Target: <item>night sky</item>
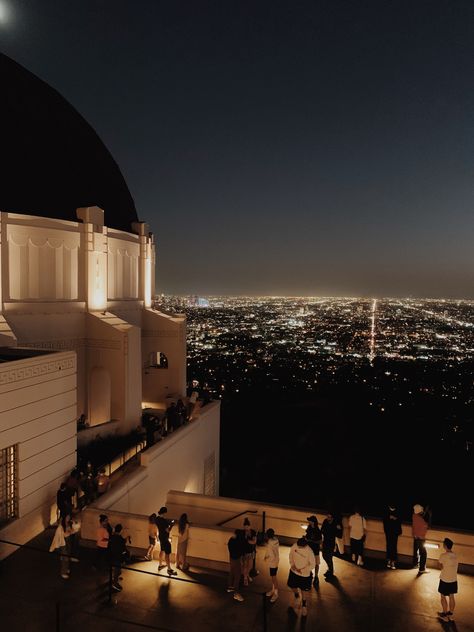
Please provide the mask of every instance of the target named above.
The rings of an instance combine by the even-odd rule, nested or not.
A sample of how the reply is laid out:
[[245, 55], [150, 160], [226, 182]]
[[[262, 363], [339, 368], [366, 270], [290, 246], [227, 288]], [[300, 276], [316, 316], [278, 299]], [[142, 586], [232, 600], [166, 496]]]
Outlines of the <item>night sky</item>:
[[94, 127], [119, 163], [136, 203], [140, 218], [148, 222], [158, 241], [157, 290], [169, 293], [454, 297], [474, 298], [474, 216], [473, 212], [474, 132], [474, 2], [470, 0], [378, 0], [250, 1], [108, 0], [0, 0], [0, 49], [59, 90]]

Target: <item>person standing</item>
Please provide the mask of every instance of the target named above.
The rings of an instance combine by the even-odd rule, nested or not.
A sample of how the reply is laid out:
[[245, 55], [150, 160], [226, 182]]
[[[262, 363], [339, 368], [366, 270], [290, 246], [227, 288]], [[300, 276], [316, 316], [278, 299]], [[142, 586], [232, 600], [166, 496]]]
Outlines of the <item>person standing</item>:
[[[457, 557], [453, 551], [453, 541], [446, 537], [443, 542], [444, 553], [439, 556], [439, 563], [441, 570], [438, 591], [441, 597], [441, 606], [442, 610], [439, 614], [440, 618], [446, 621], [454, 621], [455, 599], [455, 595], [458, 591], [457, 577], [458, 563]], [[448, 598], [449, 600], [449, 608], [448, 605]]]
[[110, 536], [109, 548], [110, 562], [113, 568], [112, 588], [117, 591], [121, 591], [122, 587], [119, 581], [122, 563], [124, 559], [128, 554], [125, 538], [121, 535], [123, 528], [121, 524], [117, 524], [111, 537]]
[[71, 496], [66, 486], [66, 482], [62, 482], [57, 493], [57, 507], [59, 516], [58, 520], [59, 519], [66, 515], [71, 515], [72, 511], [72, 507]]
[[413, 546], [413, 567], [415, 568], [419, 565], [419, 574], [426, 573], [426, 568], [427, 554], [425, 546], [426, 535], [428, 528], [428, 522], [425, 517], [423, 505], [415, 504], [413, 508], [412, 523], [412, 534], [414, 539]]
[[191, 422], [192, 415], [197, 403], [199, 396], [199, 391], [195, 388], [193, 388], [193, 389], [190, 396], [189, 395], [187, 410], [187, 420]]
[[319, 528], [317, 517], [313, 515], [308, 517], [307, 516], [308, 525], [306, 529], [306, 539], [315, 556], [315, 564], [313, 584], [316, 589], [319, 585], [319, 577], [318, 577], [320, 561], [320, 549], [322, 538], [321, 530]]
[[253, 581], [250, 575], [256, 550], [257, 535], [255, 530], [251, 526], [249, 519], [245, 518], [243, 523], [246, 543], [242, 560], [242, 570], [244, 586], [248, 586], [249, 582]]
[[178, 521], [178, 535], [177, 554], [177, 558], [176, 567], [182, 570], [186, 571], [189, 567], [187, 563], [186, 558], [189, 535], [189, 528], [190, 524], [186, 513], [183, 513], [180, 517]]
[[61, 518], [57, 527], [49, 550], [50, 552], [59, 551], [60, 568], [60, 574], [63, 579], [69, 579], [70, 572], [69, 565], [70, 561], [68, 551], [68, 545], [67, 540], [72, 532], [70, 516], [66, 515]]
[[96, 545], [96, 553], [93, 567], [102, 570], [105, 566], [107, 562], [107, 554], [110, 538], [112, 534], [112, 528], [109, 523], [107, 515], [101, 514], [99, 517], [99, 526], [97, 530]]
[[172, 569], [170, 559], [171, 550], [170, 533], [175, 521], [166, 519], [167, 507], [161, 507], [158, 513], [156, 520], [158, 531], [158, 537], [160, 544], [160, 555], [158, 571], [162, 570], [167, 565], [167, 572], [169, 576], [173, 576], [178, 575], [176, 571]]
[[386, 541], [386, 553], [387, 563], [386, 561], [387, 568], [396, 569], [396, 564], [398, 560], [398, 538], [402, 532], [401, 521], [399, 517], [398, 512], [394, 504], [393, 503], [388, 505], [388, 506], [383, 519], [383, 524]]
[[242, 559], [244, 552], [244, 548], [246, 544], [245, 535], [244, 531], [240, 529], [236, 529], [233, 535], [229, 538], [227, 546], [229, 553], [229, 562], [230, 566], [229, 583], [227, 590], [228, 593], [233, 593], [233, 599], [239, 602], [245, 601], [239, 591], [240, 583], [242, 572]]
[[366, 535], [366, 520], [361, 514], [358, 507], [356, 507], [353, 514], [349, 518], [348, 525], [349, 523], [351, 553], [352, 561], [356, 563], [359, 567], [364, 565], [363, 556], [363, 551]]
[[153, 554], [158, 534], [158, 528], [156, 522], [157, 515], [154, 513], [149, 516], [148, 523], [148, 532], [149, 546], [145, 558], [148, 562], [153, 560]]
[[336, 522], [332, 513], [329, 512], [321, 527], [321, 532], [323, 537], [322, 552], [322, 556], [328, 566], [327, 570], [324, 574], [327, 580], [334, 577], [334, 572], [333, 557], [335, 546], [336, 538], [341, 538], [343, 534], [342, 524]]
[[278, 583], [277, 576], [279, 561], [279, 541], [276, 537], [273, 529], [269, 528], [266, 532], [266, 550], [264, 558], [267, 563], [268, 563], [270, 576], [272, 583], [272, 588], [266, 594], [266, 596], [270, 597], [270, 602], [273, 603], [278, 599]]
[[341, 537], [336, 537], [335, 548], [334, 553], [339, 556], [343, 557], [345, 553], [343, 537], [342, 536], [342, 522], [343, 518], [342, 514], [339, 510], [335, 510], [333, 516], [334, 514], [334, 519], [336, 523], [341, 525]]
[[315, 560], [313, 552], [305, 538], [301, 538], [290, 548], [289, 557], [290, 568], [287, 585], [294, 591], [294, 602], [293, 609], [297, 614], [301, 606], [301, 616], [307, 617], [307, 600], [303, 596], [303, 592], [311, 591], [312, 575], [312, 571], [315, 566]]

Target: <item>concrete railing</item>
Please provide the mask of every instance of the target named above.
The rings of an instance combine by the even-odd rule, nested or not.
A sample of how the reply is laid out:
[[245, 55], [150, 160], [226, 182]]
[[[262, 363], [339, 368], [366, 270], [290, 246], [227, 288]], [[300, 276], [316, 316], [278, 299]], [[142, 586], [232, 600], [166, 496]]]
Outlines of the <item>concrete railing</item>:
[[[325, 513], [317, 510], [259, 503], [246, 500], [207, 496], [176, 491], [169, 491], [167, 498], [167, 505], [169, 513], [177, 516], [187, 512], [190, 521], [195, 521], [202, 525], [214, 525], [245, 510], [257, 511], [248, 515], [253, 527], [257, 529], [262, 529], [263, 515], [265, 511], [265, 527], [274, 529], [282, 542], [292, 542], [303, 534], [307, 516], [314, 513], [320, 523], [327, 517]], [[461, 570], [474, 574], [474, 532], [470, 532], [434, 526], [427, 533], [427, 547], [428, 561], [435, 562], [442, 551], [442, 543], [445, 537], [451, 538], [454, 542]], [[367, 535], [365, 547], [368, 556], [377, 557], [385, 556], [386, 545], [382, 520], [368, 517], [367, 522]], [[413, 541], [410, 524], [404, 523], [398, 545], [398, 550], [402, 559], [408, 561], [412, 559]], [[343, 539], [346, 546], [350, 544], [348, 517], [343, 517]], [[226, 527], [234, 529], [242, 526], [245, 515], [226, 523]]]
[[[95, 545], [99, 523], [99, 514], [106, 513], [110, 523], [113, 527], [118, 523], [122, 524], [124, 528], [122, 534], [125, 538], [130, 536], [131, 542], [130, 547], [135, 554], [144, 555], [148, 547], [148, 516], [112, 511], [110, 511], [89, 507], [82, 513], [81, 534], [81, 540], [84, 545], [92, 547]], [[229, 528], [192, 524], [189, 531], [187, 556], [190, 562], [197, 565], [218, 570], [228, 570], [228, 555], [227, 542], [233, 530]], [[177, 548], [177, 526], [174, 526], [171, 533], [173, 555]], [[158, 545], [154, 557], [158, 560]], [[175, 517], [170, 514], [170, 518]]]
[[[168, 517], [176, 519], [183, 513], [187, 513], [191, 524], [188, 547], [188, 555], [190, 562], [205, 567], [226, 570], [228, 566], [227, 542], [234, 529], [242, 526], [244, 519], [247, 515], [255, 529], [261, 530], [264, 511], [266, 528], [272, 527], [279, 537], [282, 543], [290, 543], [303, 534], [307, 515], [315, 513], [321, 523], [326, 516], [322, 513], [311, 510], [266, 504], [264, 505], [243, 500], [206, 496], [173, 491], [168, 494]], [[135, 552], [143, 555], [148, 547], [148, 516], [98, 508], [90, 506], [82, 514], [81, 538], [87, 545], [94, 546], [101, 513], [107, 513], [111, 525], [121, 523], [124, 527], [124, 535], [132, 537], [131, 545]], [[450, 537], [455, 543], [455, 548], [460, 564], [460, 571], [474, 574], [474, 533], [444, 529], [434, 527], [428, 531], [427, 543], [438, 548], [427, 548], [428, 562], [434, 566], [442, 550], [442, 542], [445, 537]], [[382, 521], [368, 517], [367, 524], [366, 557], [383, 557], [385, 553], [385, 540]], [[404, 524], [398, 548], [401, 559], [407, 562], [411, 561], [413, 540], [410, 525]], [[216, 523], [241, 512], [257, 509], [257, 513], [245, 514], [219, 528]], [[345, 545], [349, 546], [349, 533], [346, 516], [343, 520]], [[177, 526], [171, 531], [173, 552], [176, 551], [177, 537]]]

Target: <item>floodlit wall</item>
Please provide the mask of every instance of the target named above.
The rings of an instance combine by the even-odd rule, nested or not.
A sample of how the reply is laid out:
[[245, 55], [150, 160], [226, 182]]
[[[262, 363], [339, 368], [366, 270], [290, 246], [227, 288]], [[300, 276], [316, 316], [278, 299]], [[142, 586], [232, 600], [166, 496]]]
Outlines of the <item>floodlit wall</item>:
[[[114, 419], [120, 421], [118, 432], [127, 433], [141, 422], [142, 382], [141, 328], [143, 308], [150, 305], [153, 292], [154, 241], [145, 223], [136, 223], [130, 233], [103, 226], [104, 212], [96, 206], [77, 209], [78, 222], [6, 212], [0, 212], [0, 343], [6, 346], [22, 346], [59, 351], [75, 350], [77, 357], [77, 413], [86, 415], [89, 425], [99, 426]], [[184, 394], [185, 366], [185, 328], [178, 337], [184, 351], [180, 354], [170, 349], [174, 367], [170, 372], [170, 391]], [[108, 309], [109, 303], [117, 310], [121, 323], [111, 323], [115, 317]], [[96, 432], [108, 434], [109, 430], [103, 425]], [[162, 393], [165, 388], [153, 389]], [[178, 370], [178, 356], [182, 364]]]
[[105, 511], [117, 511], [148, 515], [158, 510], [165, 502], [169, 488], [176, 488], [201, 494], [206, 488], [209, 493], [217, 494], [219, 489], [220, 402], [211, 402], [202, 409], [196, 420], [182, 427], [140, 455], [142, 466], [130, 474], [125, 475], [94, 505]]
[[[24, 543], [46, 528], [56, 516], [54, 510], [57, 490], [60, 483], [76, 464], [76, 357], [74, 352], [48, 354], [0, 364], [0, 450], [17, 444], [18, 464], [18, 518], [0, 530], [0, 538]], [[0, 545], [0, 558], [10, 552]]]
[[[113, 419], [121, 420], [120, 433], [132, 430], [138, 425], [141, 414], [141, 395], [140, 334], [139, 329], [129, 324], [110, 313], [87, 313], [88, 348], [87, 353], [87, 372], [89, 376], [89, 404], [88, 417], [92, 425], [103, 423]], [[109, 417], [105, 419], [103, 411], [107, 409], [105, 398], [110, 395]], [[100, 378], [104, 383], [102, 388], [94, 388], [94, 382]], [[107, 375], [110, 380], [110, 389], [104, 388]]]
[[[153, 407], [156, 402], [163, 401], [168, 395], [182, 397], [186, 394], [186, 322], [184, 316], [169, 316], [151, 309], [144, 309], [142, 316], [142, 346], [143, 368], [143, 400]], [[161, 352], [166, 355], [168, 362], [168, 368], [155, 368], [149, 365], [148, 359], [152, 352]]]

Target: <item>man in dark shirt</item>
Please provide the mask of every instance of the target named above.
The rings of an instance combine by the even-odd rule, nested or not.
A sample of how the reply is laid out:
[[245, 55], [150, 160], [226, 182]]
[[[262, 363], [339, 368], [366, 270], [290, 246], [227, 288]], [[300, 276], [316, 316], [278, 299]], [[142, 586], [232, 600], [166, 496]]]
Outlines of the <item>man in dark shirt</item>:
[[176, 571], [172, 569], [170, 561], [171, 548], [170, 535], [171, 528], [174, 524], [174, 520], [170, 520], [166, 518], [167, 511], [167, 507], [161, 507], [156, 518], [156, 523], [158, 530], [158, 537], [160, 545], [160, 555], [158, 571], [161, 571], [166, 565], [168, 568], [167, 573], [171, 576], [177, 575]]
[[72, 506], [70, 493], [68, 491], [65, 483], [61, 483], [60, 487], [57, 493], [57, 507], [59, 514], [59, 518], [72, 514]]
[[124, 559], [128, 552], [125, 538], [121, 535], [123, 528], [121, 524], [117, 524], [114, 529], [113, 533], [110, 537], [108, 550], [109, 550], [110, 561], [113, 567], [113, 574], [112, 587], [117, 591], [121, 591], [122, 587], [119, 582], [121, 566]]
[[323, 522], [321, 530], [323, 538], [322, 555], [328, 567], [327, 571], [324, 574], [327, 579], [334, 577], [334, 572], [333, 557], [336, 538], [342, 537], [342, 525], [336, 523], [332, 514], [328, 513], [327, 517]]
[[242, 568], [242, 558], [246, 544], [245, 534], [243, 530], [236, 529], [234, 533], [230, 538], [228, 542], [229, 560], [230, 566], [229, 585], [226, 592], [234, 593], [233, 598], [237, 601], [241, 602], [243, 599], [242, 595], [238, 592], [241, 576]]

